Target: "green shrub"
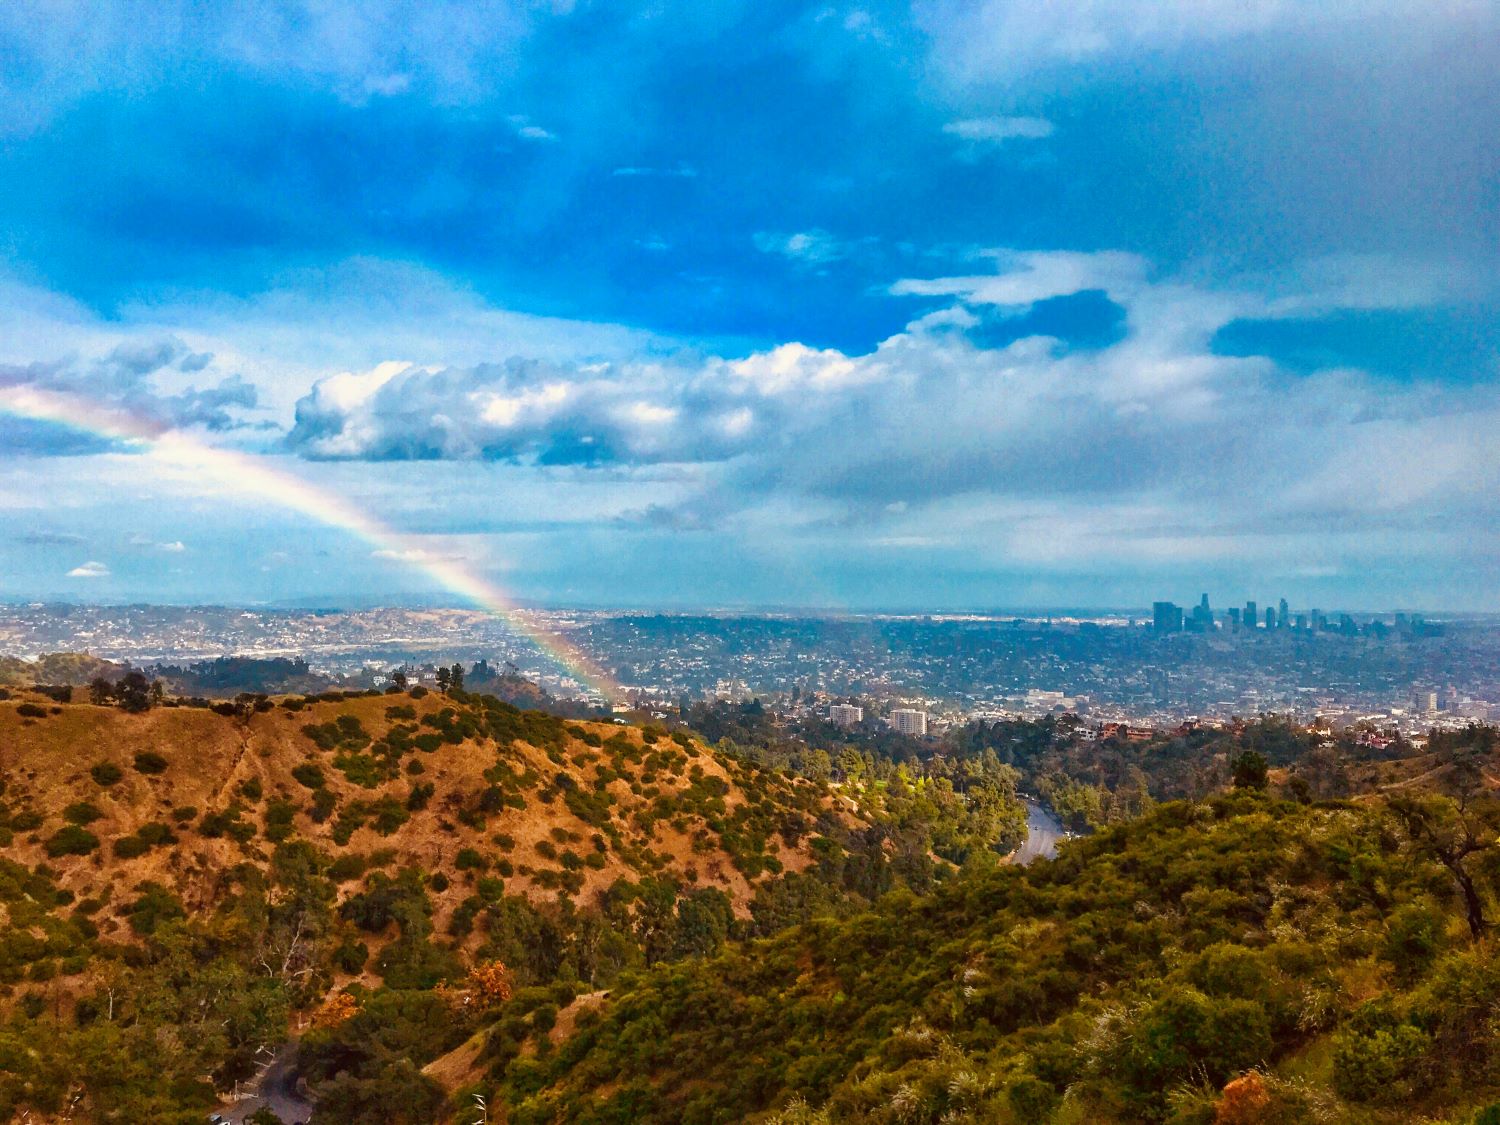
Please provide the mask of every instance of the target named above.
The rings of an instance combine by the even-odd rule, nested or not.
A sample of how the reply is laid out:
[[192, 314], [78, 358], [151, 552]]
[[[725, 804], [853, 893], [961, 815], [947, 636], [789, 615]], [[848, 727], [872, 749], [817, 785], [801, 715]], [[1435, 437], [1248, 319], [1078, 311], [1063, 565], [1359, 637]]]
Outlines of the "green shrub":
[[313, 803], [309, 811], [310, 818], [316, 823], [324, 823], [331, 817], [337, 806], [337, 797], [332, 791], [321, 787], [313, 792]]
[[1398, 1102], [1410, 1095], [1410, 1080], [1431, 1044], [1429, 1036], [1415, 1025], [1388, 1019], [1374, 1020], [1358, 1020], [1334, 1039], [1333, 1086], [1340, 1096], [1355, 1102]]
[[292, 802], [278, 798], [268, 802], [265, 813], [265, 834], [267, 839], [273, 842], [281, 842], [288, 838], [293, 830], [296, 807]]
[[366, 870], [366, 858], [357, 853], [346, 853], [333, 860], [329, 867], [328, 877], [336, 883], [348, 882], [360, 877]]
[[34, 810], [23, 810], [12, 815], [9, 822], [10, 828], [17, 832], [28, 832], [40, 827], [44, 818]]
[[154, 882], [144, 882], [137, 888], [142, 894], [129, 908], [128, 919], [131, 929], [139, 935], [148, 936], [153, 935], [162, 923], [186, 918], [186, 912], [180, 900], [165, 887]]
[[466, 847], [459, 850], [454, 861], [455, 868], [462, 871], [471, 870], [483, 870], [487, 868], [488, 864], [480, 852], [471, 847]]
[[167, 760], [161, 755], [151, 751], [144, 751], [134, 755], [133, 763], [136, 771], [144, 775], [158, 775], [164, 773], [168, 766]]
[[362, 972], [369, 957], [369, 947], [362, 941], [352, 936], [348, 936], [334, 949], [333, 958], [335, 966], [341, 971], [347, 974], [357, 974]]
[[108, 761], [102, 761], [91, 767], [89, 772], [93, 780], [102, 787], [111, 787], [123, 779], [124, 774], [120, 767]]
[[104, 814], [90, 802], [82, 801], [68, 805], [63, 812], [63, 818], [71, 824], [85, 826], [102, 818]]
[[88, 855], [99, 847], [99, 840], [93, 833], [77, 825], [70, 824], [64, 827], [50, 837], [44, 845], [47, 855], [54, 858], [66, 855]]
[[134, 835], [117, 838], [112, 845], [113, 852], [118, 858], [127, 859], [135, 858], [145, 854], [151, 848], [145, 841]]
[[159, 823], [147, 823], [138, 829], [136, 835], [152, 847], [168, 845], [177, 842], [177, 838], [169, 826]]

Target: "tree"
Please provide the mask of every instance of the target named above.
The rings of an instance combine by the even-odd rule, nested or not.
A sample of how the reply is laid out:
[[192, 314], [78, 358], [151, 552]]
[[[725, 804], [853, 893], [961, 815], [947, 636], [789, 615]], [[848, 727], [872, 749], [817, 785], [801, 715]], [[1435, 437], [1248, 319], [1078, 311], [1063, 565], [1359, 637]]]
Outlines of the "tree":
[[436, 672], [436, 684], [439, 690], [446, 694], [448, 692], [451, 680], [451, 674], [448, 667], [440, 666]]
[[677, 921], [674, 951], [678, 957], [694, 956], [708, 956], [717, 953], [729, 936], [734, 920], [732, 900], [721, 889], [710, 887], [697, 890], [681, 898], [677, 904]]
[[1304, 780], [1313, 796], [1319, 799], [1335, 799], [1347, 796], [1351, 788], [1344, 760], [1337, 747], [1331, 744], [1323, 744], [1309, 751], [1296, 764], [1296, 775]]
[[126, 673], [115, 687], [115, 694], [122, 709], [134, 713], [139, 713], [150, 709], [152, 705], [151, 683], [141, 671], [133, 669]]
[[90, 700], [93, 704], [102, 706], [110, 703], [114, 693], [114, 685], [102, 675], [98, 675], [91, 680], [89, 686]]
[[1268, 783], [1268, 766], [1266, 758], [1258, 752], [1247, 750], [1234, 759], [1232, 765], [1232, 777], [1234, 788], [1264, 790]]
[[359, 1003], [356, 997], [347, 992], [338, 992], [331, 997], [313, 1014], [312, 1023], [315, 1028], [326, 1029], [336, 1028], [355, 1015], [359, 1010]]
[[394, 1058], [382, 1061], [366, 1078], [343, 1072], [322, 1088], [318, 1102], [318, 1118], [360, 1125], [421, 1125], [441, 1119], [446, 1100], [442, 1088], [406, 1058]]
[[1500, 846], [1495, 827], [1463, 798], [1456, 800], [1435, 796], [1426, 798], [1400, 797], [1391, 799], [1390, 808], [1402, 826], [1414, 850], [1446, 868], [1452, 876], [1462, 897], [1471, 936], [1476, 940], [1481, 939], [1488, 924], [1484, 916], [1482, 901], [1470, 866], [1471, 858]]
[[397, 669], [391, 676], [392, 684], [401, 691], [407, 690], [409, 681], [406, 672], [402, 669]]
[[449, 671], [449, 690], [452, 692], [458, 692], [463, 690], [464, 680], [464, 671], [461, 664], [455, 662]]

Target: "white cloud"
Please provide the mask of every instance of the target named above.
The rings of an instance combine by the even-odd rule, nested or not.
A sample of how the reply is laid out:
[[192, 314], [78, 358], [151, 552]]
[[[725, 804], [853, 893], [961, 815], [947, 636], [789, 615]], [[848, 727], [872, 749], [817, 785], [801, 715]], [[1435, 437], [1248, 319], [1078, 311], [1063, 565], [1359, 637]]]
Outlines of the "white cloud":
[[106, 578], [112, 574], [109, 569], [104, 563], [97, 561], [88, 561], [67, 572], [67, 577], [91, 579]]
[[[1309, 270], [1309, 281], [1250, 279], [1225, 292], [1159, 273], [1131, 254], [997, 250], [975, 256], [986, 267], [960, 276], [908, 277], [890, 288], [918, 304], [907, 327], [862, 354], [792, 342], [720, 358], [608, 328], [599, 354], [566, 343], [568, 322], [547, 322], [547, 331], [443, 288], [413, 302], [416, 330], [369, 293], [355, 315], [319, 321], [299, 300], [266, 354], [295, 354], [300, 379], [323, 373], [299, 401], [291, 447], [319, 463], [296, 468], [394, 519], [429, 526], [445, 459], [490, 463], [463, 470], [500, 482], [510, 519], [602, 521], [649, 529], [728, 527], [752, 536], [814, 537], [853, 527], [871, 549], [948, 551], [966, 543], [990, 565], [1079, 566], [1113, 548], [1125, 560], [1266, 558], [1277, 565], [1344, 565], [1343, 547], [1378, 552], [1437, 513], [1460, 514], [1469, 528], [1499, 525], [1500, 468], [1490, 451], [1500, 409], [1485, 387], [1414, 385], [1338, 369], [1294, 378], [1266, 358], [1216, 355], [1214, 334], [1231, 320], [1351, 307], [1405, 307], [1442, 291], [1433, 281], [1403, 285], [1398, 265], [1363, 261]], [[238, 306], [254, 313], [230, 341], [231, 306], [212, 309], [214, 333], [198, 324], [173, 347], [143, 330], [118, 331], [35, 295], [21, 307], [86, 339], [122, 386], [165, 361], [150, 377], [194, 381], [179, 357], [213, 351], [212, 378], [262, 325], [275, 337], [279, 298]], [[1124, 308], [1123, 337], [1107, 345], [1073, 349], [1049, 337], [1022, 338], [1000, 347], [980, 343], [1041, 301], [1096, 289]], [[76, 477], [73, 501], [95, 504], [105, 478], [142, 497], [145, 458], [89, 458]], [[171, 478], [156, 467], [150, 485], [205, 497], [217, 484]], [[488, 506], [455, 508], [443, 492], [451, 529], [494, 516]], [[363, 347], [370, 363], [320, 366], [310, 358], [321, 349], [345, 359]], [[392, 326], [393, 351], [380, 356], [382, 315]], [[400, 470], [371, 472], [371, 460], [408, 460]], [[165, 527], [144, 545], [175, 551]], [[443, 324], [458, 325], [445, 353]]]
[[396, 0], [370, 0], [356, 5], [315, 3], [207, 5], [188, 0], [156, 0], [149, 4], [104, 0], [94, 4], [23, 2], [0, 6], [0, 52], [15, 60], [3, 82], [6, 97], [0, 101], [0, 132], [39, 129], [60, 108], [97, 89], [128, 86], [131, 82], [156, 76], [182, 56], [270, 75], [278, 82], [297, 81], [328, 90], [350, 105], [418, 90], [441, 105], [473, 104], [492, 94], [514, 75], [514, 52], [538, 24], [567, 15], [563, 7], [496, 0], [439, 0], [415, 5]]
[[928, 34], [938, 66], [960, 85], [1010, 77], [1044, 66], [1072, 63], [1129, 51], [1159, 51], [1262, 34], [1350, 29], [1367, 35], [1372, 29], [1397, 34], [1427, 27], [1456, 26], [1482, 16], [1484, 6], [1471, 0], [1440, 0], [1414, 5], [1404, 0], [1343, 0], [1339, 3], [1297, 3], [1284, 0], [1082, 0], [1072, 3], [1038, 3], [1033, 0], [923, 0], [914, 7], [917, 23]]
[[405, 263], [355, 257], [320, 269], [293, 270], [277, 278], [268, 289], [242, 298], [221, 295], [127, 303], [106, 321], [83, 305], [0, 272], [0, 366], [99, 364], [117, 349], [148, 349], [175, 340], [182, 348], [175, 365], [150, 374], [150, 383], [174, 393], [212, 387], [232, 372], [254, 385], [263, 417], [290, 424], [294, 403], [331, 371], [367, 371], [397, 354], [418, 363], [475, 364], [512, 354], [553, 361], [625, 356], [675, 347], [675, 341], [621, 325], [528, 315], [492, 306], [471, 290], [427, 270]]
[[1045, 118], [1022, 116], [1008, 117], [986, 117], [962, 119], [947, 123], [942, 129], [945, 133], [967, 142], [999, 144], [1012, 139], [1043, 139], [1054, 133], [1054, 124]]
[[757, 232], [753, 237], [753, 244], [763, 253], [780, 255], [799, 263], [809, 265], [820, 265], [835, 261], [847, 256], [849, 248], [828, 232], [820, 228], [791, 233]]
[[391, 74], [367, 76], [362, 84], [365, 93], [376, 96], [391, 97], [408, 92], [412, 84], [411, 74], [393, 73]]
[[180, 541], [157, 542], [149, 536], [139, 533], [132, 533], [127, 537], [126, 541], [129, 546], [139, 548], [148, 548], [166, 553], [179, 553], [187, 551], [184, 543]]
[[694, 167], [683, 164], [678, 164], [672, 167], [667, 168], [644, 166], [622, 166], [614, 168], [611, 174], [616, 177], [628, 178], [641, 177], [660, 177], [692, 179], [698, 177], [698, 172]]
[[529, 141], [550, 142], [558, 139], [554, 133], [543, 127], [534, 123], [524, 115], [512, 115], [509, 119], [518, 137]]
[[1101, 289], [1120, 300], [1141, 291], [1146, 281], [1147, 263], [1136, 255], [1110, 251], [1087, 253], [1058, 251], [988, 252], [996, 265], [996, 273], [925, 279], [904, 279], [891, 286], [890, 293], [899, 296], [956, 296], [972, 304], [1023, 307], [1054, 297], [1068, 295], [1087, 289]]
[[[1264, 315], [1280, 297], [1207, 290], [1177, 278], [1153, 278], [1148, 262], [1127, 254], [1002, 251], [986, 255], [994, 273], [901, 281], [896, 293], [948, 300], [941, 316], [925, 313], [865, 355], [788, 343], [738, 358], [699, 358], [685, 353], [663, 362], [489, 365], [409, 372], [355, 401], [319, 387], [303, 403], [295, 445], [311, 456], [490, 458], [550, 471], [617, 472], [649, 466], [690, 466], [699, 478], [685, 493], [637, 506], [630, 526], [703, 530], [716, 524], [753, 537], [813, 535], [814, 529], [866, 525], [872, 548], [942, 551], [967, 543], [990, 565], [1077, 566], [1105, 556], [1148, 567], [1262, 558], [1289, 569], [1318, 541], [1375, 553], [1398, 541], [1397, 529], [1461, 507], [1493, 522], [1500, 467], [1487, 450], [1500, 410], [1486, 390], [1403, 384], [1340, 369], [1293, 377], [1265, 358], [1218, 355], [1211, 344], [1218, 329], [1239, 317]], [[1098, 289], [1125, 308], [1125, 336], [1108, 346], [1073, 350], [1050, 338], [1022, 338], [1000, 348], [978, 346], [975, 331], [1056, 296]]]

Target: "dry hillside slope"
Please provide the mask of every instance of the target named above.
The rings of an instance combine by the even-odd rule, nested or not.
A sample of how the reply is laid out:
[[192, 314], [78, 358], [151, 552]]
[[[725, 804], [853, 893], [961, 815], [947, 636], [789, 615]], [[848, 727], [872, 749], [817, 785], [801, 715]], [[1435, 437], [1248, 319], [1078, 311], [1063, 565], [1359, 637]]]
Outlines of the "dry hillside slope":
[[606, 724], [569, 722], [474, 695], [360, 695], [344, 698], [268, 700], [231, 716], [204, 708], [159, 706], [140, 714], [24, 694], [0, 703], [0, 839], [5, 857], [29, 867], [46, 863], [59, 885], [87, 904], [103, 937], [130, 941], [122, 911], [143, 881], [163, 883], [193, 912], [210, 909], [229, 891], [229, 870], [245, 862], [264, 866], [278, 840], [305, 838], [330, 855], [344, 894], [355, 891], [364, 871], [416, 865], [431, 875], [438, 932], [482, 879], [502, 879], [505, 893], [542, 901], [563, 894], [582, 904], [620, 880], [667, 874], [687, 887], [719, 887], [743, 913], [757, 881], [774, 872], [805, 868], [819, 818], [838, 816], [823, 790], [729, 761], [680, 734]]

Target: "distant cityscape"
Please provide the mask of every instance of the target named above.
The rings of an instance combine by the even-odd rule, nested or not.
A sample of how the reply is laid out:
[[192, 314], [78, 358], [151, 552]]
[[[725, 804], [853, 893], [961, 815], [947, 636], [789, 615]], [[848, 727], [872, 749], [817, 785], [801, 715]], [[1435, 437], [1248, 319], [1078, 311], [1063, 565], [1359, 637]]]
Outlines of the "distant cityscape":
[[1310, 632], [1314, 633], [1335, 632], [1344, 636], [1368, 636], [1431, 637], [1443, 635], [1444, 625], [1437, 623], [1428, 623], [1422, 615], [1395, 612], [1390, 623], [1378, 616], [1368, 616], [1359, 621], [1352, 613], [1339, 613], [1335, 619], [1316, 608], [1292, 613], [1287, 600], [1283, 597], [1275, 607], [1267, 605], [1262, 616], [1255, 600], [1248, 600], [1243, 607], [1232, 606], [1216, 617], [1207, 593], [1203, 593], [1198, 603], [1188, 610], [1170, 601], [1153, 602], [1152, 627], [1159, 633], [1191, 632], [1204, 633], [1217, 629]]
[[1143, 614], [940, 615], [656, 614], [598, 611], [524, 611], [519, 623], [564, 637], [612, 675], [622, 698], [607, 700], [531, 641], [517, 624], [475, 610], [393, 608], [344, 612], [221, 607], [97, 606], [42, 604], [0, 606], [0, 653], [28, 658], [47, 652], [84, 650], [133, 665], [180, 664], [227, 655], [305, 658], [313, 668], [355, 683], [384, 684], [394, 668], [483, 661], [510, 667], [556, 696], [651, 710], [707, 699], [752, 700], [847, 725], [876, 722], [917, 737], [977, 718], [1075, 713], [1092, 723], [1159, 725], [1274, 713], [1344, 725], [1362, 722], [1409, 731], [1500, 718], [1500, 618], [1473, 615], [1349, 614], [1254, 603], [1217, 611], [1205, 595], [1189, 610], [1163, 600]]

